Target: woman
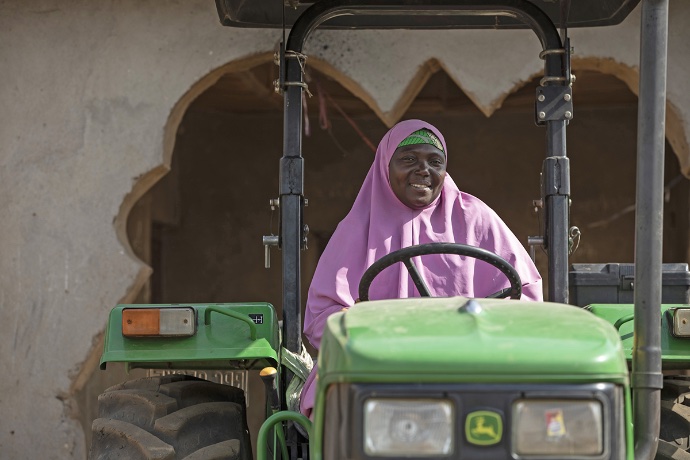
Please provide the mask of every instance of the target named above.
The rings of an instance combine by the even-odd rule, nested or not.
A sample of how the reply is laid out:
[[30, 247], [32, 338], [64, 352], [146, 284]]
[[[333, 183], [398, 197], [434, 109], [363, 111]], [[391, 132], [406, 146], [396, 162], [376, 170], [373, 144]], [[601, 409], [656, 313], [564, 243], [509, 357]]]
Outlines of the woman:
[[[516, 268], [523, 282], [522, 299], [542, 300], [541, 277], [522, 245], [494, 211], [478, 199], [459, 190], [446, 171], [447, 150], [443, 135], [433, 126], [420, 120], [406, 120], [395, 125], [381, 140], [374, 160], [350, 212], [338, 226], [320, 259], [308, 293], [304, 327], [304, 334], [312, 345], [318, 350], [327, 316], [355, 304], [360, 277], [372, 263], [395, 250], [414, 245], [436, 242], [455, 242], [479, 247], [498, 254]], [[453, 255], [427, 255], [414, 261], [433, 296], [450, 296], [483, 297], [509, 286], [507, 278], [492, 266], [472, 258]], [[376, 277], [370, 288], [370, 300], [420, 296], [402, 263], [386, 269]], [[316, 367], [306, 381], [302, 394], [300, 408], [305, 415], [310, 416], [314, 400]]]

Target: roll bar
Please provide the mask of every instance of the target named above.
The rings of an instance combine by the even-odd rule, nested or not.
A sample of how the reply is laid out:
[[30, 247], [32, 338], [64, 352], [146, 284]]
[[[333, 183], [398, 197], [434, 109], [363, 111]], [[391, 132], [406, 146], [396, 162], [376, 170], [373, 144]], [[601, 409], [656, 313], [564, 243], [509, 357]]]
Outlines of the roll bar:
[[661, 371], [660, 326], [661, 322], [663, 211], [666, 86], [668, 21], [668, 0], [643, 0], [641, 18], [640, 71], [638, 101], [638, 130], [635, 238], [635, 263], [636, 285], [634, 294], [635, 314], [634, 333], [636, 338], [633, 351], [632, 378], [634, 414], [635, 459], [653, 459], [657, 450], [660, 425], [660, 392], [663, 386], [663, 377]]
[[[405, 14], [421, 16], [458, 17], [469, 15], [506, 15], [522, 20], [535, 32], [543, 48], [544, 74], [549, 80], [546, 84], [553, 86], [568, 86], [570, 82], [568, 55], [564, 50], [556, 27], [544, 12], [527, 0], [496, 0], [492, 2], [473, 0], [321, 0], [310, 7], [297, 19], [291, 31], [281, 58], [281, 82], [284, 92], [284, 148], [280, 169], [281, 248], [283, 253], [283, 296], [284, 340], [288, 349], [295, 352], [301, 348], [301, 330], [287, 325], [301, 325], [300, 303], [301, 295], [299, 274], [301, 269], [300, 250], [304, 240], [303, 206], [304, 168], [301, 150], [302, 116], [302, 92], [305, 88], [302, 50], [310, 34], [319, 24], [341, 15], [368, 15]], [[550, 300], [563, 303], [568, 302], [567, 269], [568, 247], [568, 217], [569, 195], [558, 191], [546, 199], [545, 207], [552, 223], [546, 230], [546, 245], [549, 255], [549, 286]], [[547, 176], [553, 177], [557, 189], [566, 189], [565, 184], [569, 183], [569, 172], [563, 164], [566, 159], [565, 130], [567, 122], [563, 120], [549, 120], [545, 122], [547, 130], [547, 158], [558, 160], [549, 163], [555, 171], [547, 171]]]
[[[427, 21], [432, 16], [442, 17], [448, 28], [453, 28], [453, 17], [488, 14], [517, 18], [532, 28], [542, 44], [546, 78], [542, 80], [548, 86], [568, 86], [571, 80], [568, 49], [563, 51], [563, 44], [553, 23], [543, 11], [527, 0], [497, 0], [492, 2], [475, 0], [320, 0], [308, 8], [295, 22], [281, 56], [281, 87], [284, 92], [284, 149], [280, 164], [280, 244], [283, 254], [283, 335], [285, 347], [294, 352], [301, 350], [301, 250], [306, 239], [306, 228], [303, 221], [304, 195], [304, 162], [301, 151], [302, 115], [302, 92], [305, 88], [302, 49], [311, 32], [325, 21], [343, 15], [385, 15], [390, 13], [415, 15]], [[634, 395], [635, 459], [652, 459], [658, 444], [660, 391], [662, 385], [660, 345], [661, 257], [663, 218], [663, 155], [664, 145], [668, 0], [642, 0], [642, 9], [638, 135], [636, 242], [635, 334], [637, 338], [634, 352], [632, 382]], [[568, 303], [568, 264], [569, 174], [566, 150], [566, 120], [546, 120], [547, 151], [543, 175], [554, 193], [546, 193], [544, 206], [548, 222], [544, 237], [549, 259], [549, 301]]]

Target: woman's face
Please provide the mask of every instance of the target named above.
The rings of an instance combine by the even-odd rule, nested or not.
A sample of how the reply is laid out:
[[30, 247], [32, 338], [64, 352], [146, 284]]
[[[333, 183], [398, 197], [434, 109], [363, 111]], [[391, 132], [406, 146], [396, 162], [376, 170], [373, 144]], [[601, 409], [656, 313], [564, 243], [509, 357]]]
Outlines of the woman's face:
[[389, 179], [392, 190], [398, 199], [407, 206], [413, 209], [421, 209], [433, 202], [440, 194], [446, 173], [446, 159], [444, 153], [430, 144], [417, 144], [399, 147], [394, 153], [389, 164]]

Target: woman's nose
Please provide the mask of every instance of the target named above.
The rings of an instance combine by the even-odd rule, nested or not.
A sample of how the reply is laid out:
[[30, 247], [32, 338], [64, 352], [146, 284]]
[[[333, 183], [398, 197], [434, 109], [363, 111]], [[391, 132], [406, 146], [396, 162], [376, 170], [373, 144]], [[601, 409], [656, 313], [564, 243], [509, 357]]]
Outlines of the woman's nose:
[[423, 161], [418, 164], [418, 169], [417, 167], [416, 173], [423, 175], [429, 175], [429, 166], [427, 162]]

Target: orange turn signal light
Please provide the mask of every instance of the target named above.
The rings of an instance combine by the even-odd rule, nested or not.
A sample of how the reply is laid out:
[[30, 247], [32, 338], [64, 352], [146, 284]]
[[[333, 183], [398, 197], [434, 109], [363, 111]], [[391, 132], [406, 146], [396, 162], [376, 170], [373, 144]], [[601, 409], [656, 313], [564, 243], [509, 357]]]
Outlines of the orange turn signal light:
[[196, 331], [196, 324], [194, 312], [193, 308], [129, 308], [122, 311], [122, 334], [126, 337], [148, 337], [193, 336]]

